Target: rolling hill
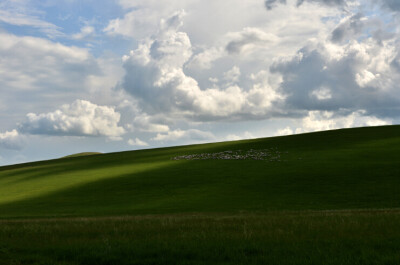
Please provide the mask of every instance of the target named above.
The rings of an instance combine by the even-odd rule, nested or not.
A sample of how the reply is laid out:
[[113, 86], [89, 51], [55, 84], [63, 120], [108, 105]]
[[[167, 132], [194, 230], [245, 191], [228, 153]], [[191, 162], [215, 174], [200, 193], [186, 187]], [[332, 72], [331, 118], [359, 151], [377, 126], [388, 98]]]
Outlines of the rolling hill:
[[234, 213], [242, 211], [257, 212], [295, 210], [374, 209], [400, 207], [400, 126], [375, 127], [344, 129], [279, 137], [134, 151], [75, 157], [0, 167], [0, 218], [27, 217], [98, 216], [150, 214], [193, 213]]
[[70, 265], [96, 264], [100, 265], [189, 264], [274, 264], [278, 265], [309, 264], [353, 265], [358, 264], [400, 264], [400, 258], [400, 150], [400, 126], [386, 126], [337, 130], [279, 137], [104, 154], [78, 155], [53, 160], [0, 167], [0, 264], [49, 265], [57, 264]]

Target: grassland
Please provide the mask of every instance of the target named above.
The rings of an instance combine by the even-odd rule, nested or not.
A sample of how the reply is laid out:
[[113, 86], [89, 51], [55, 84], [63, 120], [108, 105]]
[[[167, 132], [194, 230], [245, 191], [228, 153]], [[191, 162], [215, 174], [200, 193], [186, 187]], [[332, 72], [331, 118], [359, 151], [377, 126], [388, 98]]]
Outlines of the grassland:
[[58, 219], [5, 221], [0, 224], [0, 254], [3, 264], [121, 264], [298, 264], [399, 264], [400, 258], [399, 246], [400, 242], [400, 211], [319, 211], [317, 212], [286, 212], [258, 214], [245, 213], [230, 215], [225, 214], [167, 215], [136, 216], [130, 217]]
[[[4, 167], [0, 167], [0, 260], [7, 264], [323, 264], [400, 264], [400, 210], [400, 139], [400, 126], [375, 127], [339, 130], [307, 134], [240, 141], [74, 157]], [[245, 153], [251, 150], [264, 150], [279, 158], [259, 160], [249, 159], [187, 159], [173, 160], [177, 157], [200, 156], [238, 150]]]

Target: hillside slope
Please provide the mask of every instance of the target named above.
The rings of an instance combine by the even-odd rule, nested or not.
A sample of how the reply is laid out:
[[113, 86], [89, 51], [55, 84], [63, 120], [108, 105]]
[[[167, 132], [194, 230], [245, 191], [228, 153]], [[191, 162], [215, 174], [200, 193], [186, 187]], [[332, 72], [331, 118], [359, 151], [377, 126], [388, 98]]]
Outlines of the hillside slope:
[[10, 166], [0, 167], [0, 217], [119, 215], [159, 213], [256, 211], [342, 209], [367, 208], [400, 208], [400, 126], [375, 127], [347, 129], [270, 138], [125, 152], [67, 158]]
[[80, 157], [84, 156], [95, 155], [103, 154], [99, 152], [81, 152], [83, 153], [79, 153], [68, 155], [61, 158], [65, 158]]

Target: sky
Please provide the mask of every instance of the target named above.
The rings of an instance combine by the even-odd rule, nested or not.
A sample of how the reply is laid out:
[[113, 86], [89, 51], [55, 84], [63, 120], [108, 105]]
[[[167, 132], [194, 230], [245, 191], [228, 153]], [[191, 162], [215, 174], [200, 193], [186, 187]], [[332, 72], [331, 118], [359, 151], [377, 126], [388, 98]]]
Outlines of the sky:
[[265, 137], [353, 127], [400, 124], [400, 0], [133, 0], [60, 0], [56, 1], [0, 0], [0, 165], [55, 158], [79, 152], [114, 152], [147, 148]]

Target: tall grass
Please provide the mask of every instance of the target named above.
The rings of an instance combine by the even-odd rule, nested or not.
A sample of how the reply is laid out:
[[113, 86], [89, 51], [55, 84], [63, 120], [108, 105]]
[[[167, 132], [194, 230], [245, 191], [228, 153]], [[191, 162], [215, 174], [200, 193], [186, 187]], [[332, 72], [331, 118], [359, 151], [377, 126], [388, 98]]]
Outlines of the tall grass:
[[9, 220], [0, 222], [0, 264], [92, 264], [104, 265], [145, 264], [352, 264], [399, 264], [400, 260], [400, 210], [388, 210], [386, 211], [333, 211], [311, 212], [280, 212], [265, 214], [244, 213], [240, 214], [205, 214], [153, 215], [129, 217], [56, 219], [32, 220]]

